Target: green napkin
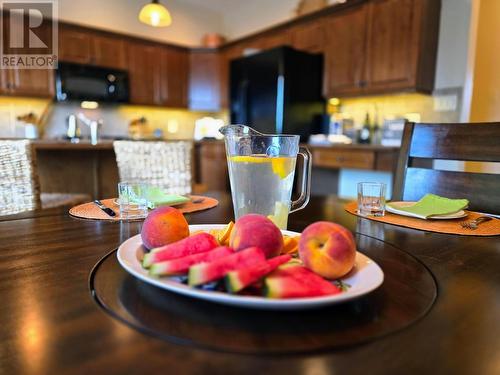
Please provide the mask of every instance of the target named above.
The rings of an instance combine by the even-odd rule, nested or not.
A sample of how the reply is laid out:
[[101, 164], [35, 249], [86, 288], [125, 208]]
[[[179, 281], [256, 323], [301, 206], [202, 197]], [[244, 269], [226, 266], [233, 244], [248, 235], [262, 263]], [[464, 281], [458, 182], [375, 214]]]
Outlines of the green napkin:
[[190, 201], [190, 199], [184, 196], [171, 194], [167, 194], [158, 187], [148, 187], [146, 194], [146, 198], [148, 202], [148, 208], [152, 209], [161, 206], [169, 205], [170, 206], [181, 204]]
[[434, 215], [446, 215], [455, 213], [467, 207], [470, 202], [466, 199], [451, 199], [431, 194], [427, 194], [413, 205], [406, 207], [394, 206], [389, 203], [388, 204], [392, 208], [401, 211], [407, 212], [419, 217], [426, 219]]

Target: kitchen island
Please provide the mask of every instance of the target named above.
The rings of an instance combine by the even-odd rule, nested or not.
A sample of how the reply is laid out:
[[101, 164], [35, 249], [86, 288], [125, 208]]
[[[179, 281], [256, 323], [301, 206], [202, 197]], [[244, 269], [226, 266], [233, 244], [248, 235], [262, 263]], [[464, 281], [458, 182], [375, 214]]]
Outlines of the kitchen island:
[[[77, 193], [88, 194], [94, 198], [104, 198], [116, 196], [116, 187], [119, 177], [115, 154], [113, 148], [113, 140], [104, 140], [95, 145], [85, 141], [77, 143], [61, 140], [36, 140], [34, 144], [37, 160], [37, 164], [42, 192]], [[375, 145], [330, 145], [329, 146], [307, 145], [313, 156], [313, 176], [323, 176], [328, 175], [330, 194], [338, 193], [335, 185], [339, 170], [346, 168], [374, 171], [394, 172], [400, 148]], [[229, 190], [229, 185], [224, 142], [213, 140], [195, 141], [193, 170], [195, 190]], [[318, 180], [315, 186], [322, 183]]]

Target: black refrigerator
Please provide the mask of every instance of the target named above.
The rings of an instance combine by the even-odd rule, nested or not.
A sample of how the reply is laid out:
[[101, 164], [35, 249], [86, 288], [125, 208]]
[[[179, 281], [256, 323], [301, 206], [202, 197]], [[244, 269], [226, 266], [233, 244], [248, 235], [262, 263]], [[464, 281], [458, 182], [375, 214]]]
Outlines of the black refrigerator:
[[230, 97], [231, 123], [236, 124], [242, 124], [250, 126], [263, 133], [276, 134], [300, 134], [302, 141], [306, 141], [310, 134], [319, 132], [325, 109], [325, 102], [322, 96], [322, 80], [323, 60], [322, 55], [311, 54], [295, 50], [289, 47], [280, 47], [231, 61], [230, 68]]

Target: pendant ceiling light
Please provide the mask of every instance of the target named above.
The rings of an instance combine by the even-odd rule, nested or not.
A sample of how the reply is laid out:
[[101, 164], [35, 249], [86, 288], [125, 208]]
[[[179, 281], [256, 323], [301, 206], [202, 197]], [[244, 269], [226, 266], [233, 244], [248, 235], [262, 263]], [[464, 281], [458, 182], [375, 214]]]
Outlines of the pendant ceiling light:
[[139, 14], [139, 20], [144, 23], [151, 26], [158, 27], [165, 27], [171, 25], [172, 21], [170, 13], [167, 8], [160, 4], [158, 0], [152, 0], [152, 2], [144, 6], [141, 10]]

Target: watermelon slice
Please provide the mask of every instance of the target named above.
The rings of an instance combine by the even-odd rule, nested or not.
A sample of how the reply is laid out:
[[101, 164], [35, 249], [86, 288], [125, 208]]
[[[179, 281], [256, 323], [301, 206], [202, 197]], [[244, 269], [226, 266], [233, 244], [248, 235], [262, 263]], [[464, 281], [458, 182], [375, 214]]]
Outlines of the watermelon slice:
[[188, 237], [174, 243], [153, 250], [144, 256], [142, 264], [144, 268], [149, 268], [152, 264], [177, 258], [209, 251], [219, 246], [215, 237], [208, 233], [202, 232]]
[[234, 250], [228, 247], [222, 246], [206, 252], [195, 254], [162, 262], [153, 263], [148, 273], [153, 276], [181, 275], [186, 274], [190, 267], [193, 265], [204, 262], [210, 262], [216, 260], [234, 253]]
[[265, 254], [262, 249], [255, 247], [251, 247], [220, 259], [218, 259], [209, 263], [203, 263], [192, 266], [189, 270], [188, 283], [191, 286], [196, 286], [217, 280], [223, 277], [229, 272], [237, 269], [251, 266], [258, 263], [264, 263], [265, 259]]
[[272, 258], [262, 263], [258, 263], [252, 266], [229, 272], [225, 277], [226, 288], [228, 292], [235, 293], [256, 282], [260, 279], [274, 270], [279, 266], [287, 262], [292, 258], [287, 254]]
[[339, 288], [303, 266], [296, 264], [286, 264], [273, 271], [270, 275], [265, 278], [264, 285], [264, 295], [269, 298], [296, 298], [313, 297], [338, 294], [342, 292]]

